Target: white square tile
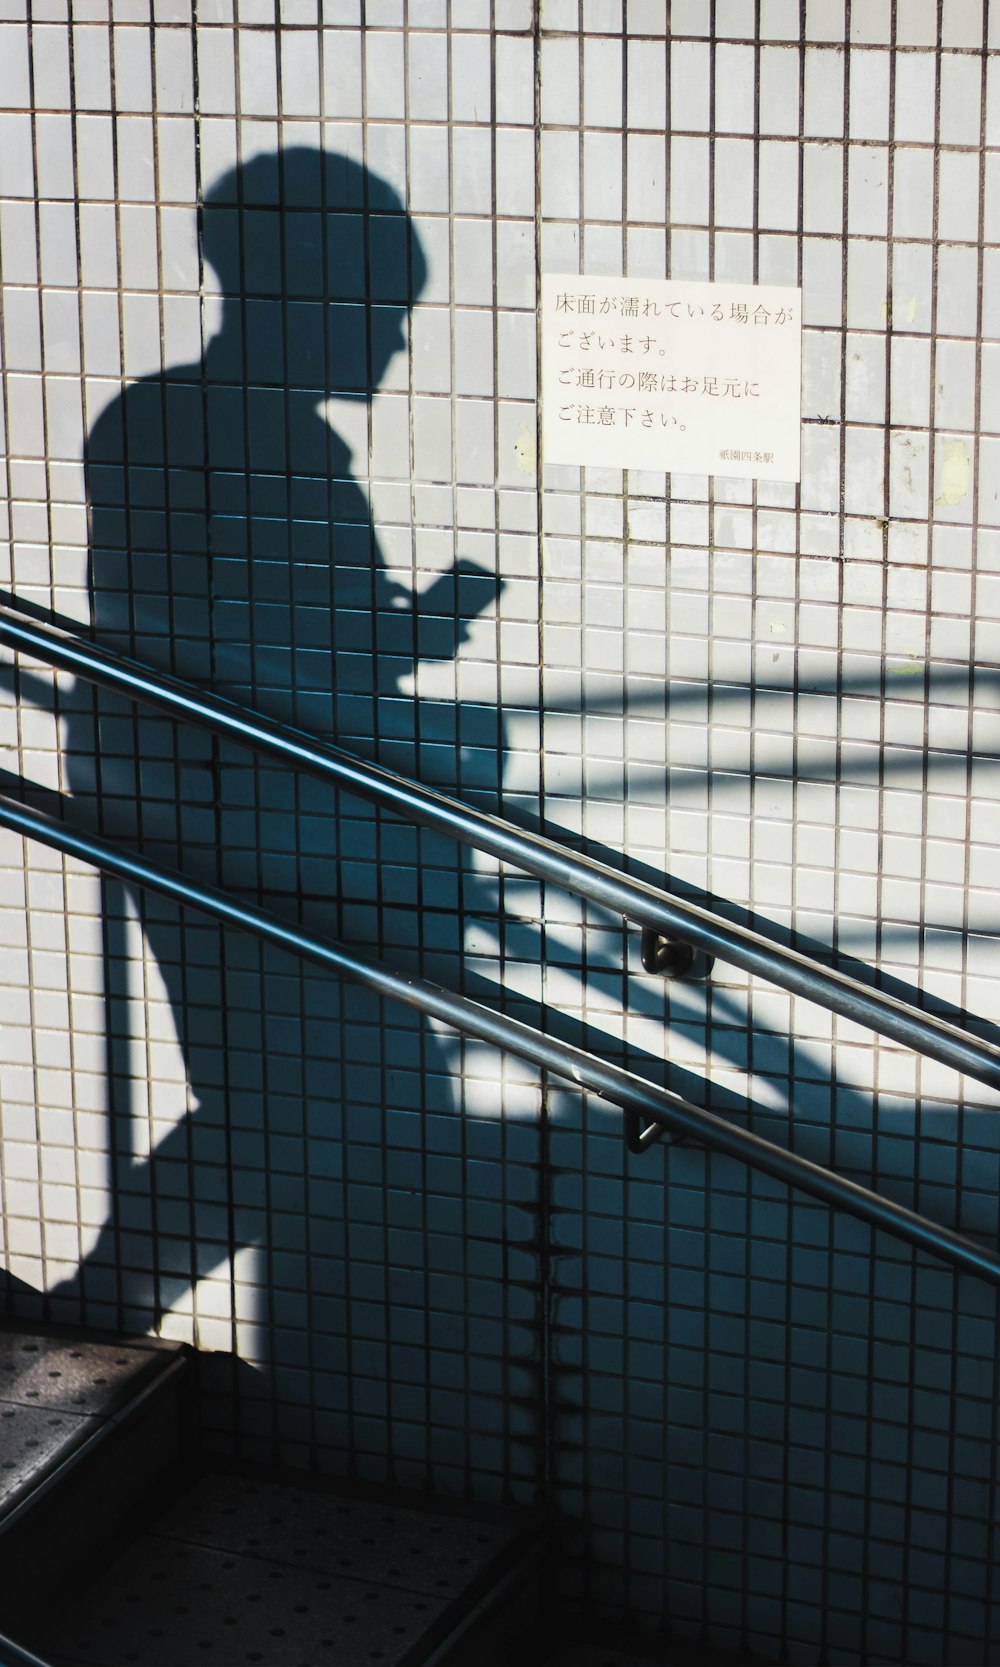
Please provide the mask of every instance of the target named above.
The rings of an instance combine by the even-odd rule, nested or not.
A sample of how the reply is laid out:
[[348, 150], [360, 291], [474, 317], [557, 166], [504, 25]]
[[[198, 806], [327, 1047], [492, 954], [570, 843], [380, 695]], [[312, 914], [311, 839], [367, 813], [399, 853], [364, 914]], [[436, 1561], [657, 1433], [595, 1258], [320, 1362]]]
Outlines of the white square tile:
[[448, 130], [443, 125], [427, 126], [411, 125], [409, 130], [410, 168], [409, 209], [416, 214], [447, 213], [450, 202], [450, 159]]
[[379, 31], [369, 29], [364, 36], [364, 68], [368, 118], [378, 120], [402, 120], [405, 110], [404, 37], [394, 30]]
[[1000, 60], [991, 55], [987, 61], [987, 73], [985, 143], [990, 146], [1000, 145]]
[[323, 37], [323, 108], [325, 117], [340, 120], [361, 115], [363, 108], [363, 80], [361, 42], [361, 35], [342, 31], [326, 30]]
[[[72, 200], [74, 196], [72, 126], [69, 116], [40, 113], [35, 119], [35, 164], [38, 194], [41, 198]], [[22, 143], [29, 138], [29, 129], [19, 125], [29, 119], [10, 116], [2, 119], [12, 142], [13, 154], [9, 160], [5, 157], [4, 175], [10, 184], [0, 175], [0, 189], [12, 196], [35, 195], [33, 185], [27, 190], [20, 188], [30, 181], [30, 150], [22, 153]]]
[[847, 421], [881, 424], [884, 419], [885, 406], [886, 344], [884, 335], [865, 335], [848, 333], [846, 340], [844, 392], [844, 414]]
[[156, 291], [159, 284], [155, 209], [150, 205], [122, 205], [119, 215], [122, 280], [127, 289]]
[[586, 271], [597, 275], [614, 276], [621, 273], [624, 261], [622, 229], [619, 223], [607, 225], [585, 225], [584, 230], [583, 263]]
[[597, 38], [586, 38], [583, 47], [583, 120], [588, 127], [620, 129], [622, 121], [622, 78], [623, 68], [622, 45], [620, 41]]
[[898, 46], [935, 46], [937, 39], [937, 0], [910, 0], [907, 5], [898, 9], [896, 24], [896, 41]]
[[[849, 133], [851, 138], [856, 140], [887, 139], [889, 126], [889, 53], [879, 51], [854, 51], [850, 58], [850, 92]], [[873, 17], [881, 0], [871, 0], [871, 5], [864, 10]], [[855, 10], [852, 14], [852, 25], [858, 14]]]
[[948, 522], [971, 523], [974, 506], [971, 491], [973, 480], [972, 474], [973, 444], [969, 435], [951, 435], [939, 433], [935, 436], [933, 464], [934, 519]]
[[628, 0], [626, 27], [629, 35], [664, 36], [668, 33], [668, 25], [665, 13], [660, 0]]
[[795, 0], [762, 0], [761, 9], [761, 38], [765, 40], [781, 41], [798, 43], [801, 35], [800, 9]]
[[938, 234], [943, 240], [975, 243], [978, 237], [980, 196], [980, 157], [974, 152], [944, 152], [940, 154], [939, 182]]
[[754, 130], [755, 59], [753, 47], [722, 43], [716, 48], [714, 68], [715, 90], [715, 125], [717, 133], [752, 134]]
[[885, 494], [883, 440], [880, 432], [848, 425], [845, 431], [844, 502], [848, 513], [876, 516], [885, 514]]
[[196, 130], [192, 120], [168, 118], [159, 118], [156, 124], [156, 139], [158, 194], [162, 202], [191, 204], [193, 208], [197, 195], [195, 146]]
[[689, 36], [706, 37], [711, 33], [711, 19], [703, 0], [672, 0], [669, 24], [670, 33], [675, 39]]
[[494, 10], [494, 27], [500, 31], [530, 31], [533, 25], [533, 0], [493, 0]]
[[[650, 222], [658, 226], [665, 220], [666, 198], [666, 145], [663, 137], [642, 133], [632, 133], [627, 138], [627, 215], [629, 220]], [[634, 276], [644, 275], [636, 271], [630, 254], [629, 265], [630, 274]], [[662, 234], [654, 235], [654, 240], [662, 250]], [[660, 259], [661, 269], [657, 275], [662, 275], [662, 253]]]
[[577, 31], [580, 26], [580, 0], [540, 0], [540, 26], [542, 31]]
[[796, 135], [799, 130], [799, 54], [786, 47], [765, 46], [761, 48], [759, 56], [760, 93], [760, 133], [778, 135]]
[[580, 105], [579, 46], [576, 40], [556, 37], [543, 39], [540, 50], [540, 113], [542, 123], [564, 126], [578, 126], [580, 118]]
[[144, 112], [152, 109], [152, 67], [148, 33], [144, 29], [128, 26], [117, 26], [114, 31], [114, 72], [116, 105], [119, 111]]
[[944, 52], [941, 59], [940, 112], [940, 142], [945, 145], [962, 145], [978, 147], [980, 140], [982, 73], [980, 59], [970, 55]]
[[[864, 239], [852, 238], [848, 242], [847, 324], [856, 329], [883, 329], [886, 321], [887, 283], [887, 262], [885, 245]], [[904, 247], [903, 251], [897, 248], [894, 266], [894, 280], [898, 278], [901, 254], [910, 252]], [[893, 316], [895, 325], [896, 311], [894, 306]]]
[[42, 283], [69, 287], [76, 284], [77, 248], [75, 218], [71, 203], [42, 203], [38, 213]]
[[26, 115], [0, 113], [0, 195], [4, 198], [32, 198], [35, 193], [35, 179], [33, 166], [31, 117]]
[[[35, 108], [64, 109], [70, 106], [69, 35], [62, 24], [36, 24], [32, 32], [31, 67]], [[27, 80], [27, 65], [21, 50], [21, 31], [17, 25], [5, 25], [0, 40], [0, 53], [11, 51], [12, 64], [0, 73], [0, 104], [26, 107], [32, 103]], [[11, 75], [15, 78], [5, 88], [4, 80]]]
[[934, 155], [930, 149], [900, 149], [895, 152], [893, 172], [893, 234], [898, 237], [930, 239], [933, 229], [934, 199]]
[[914, 331], [925, 334], [930, 327], [932, 271], [930, 247], [922, 244], [897, 244], [894, 249], [893, 262], [891, 305], [892, 327], [895, 332]]
[[583, 211], [586, 219], [621, 223], [623, 208], [623, 147], [621, 134], [584, 131], [583, 137]]
[[409, 120], [414, 121], [440, 121], [446, 119], [448, 112], [448, 45], [445, 35], [437, 33], [427, 33], [411, 30], [407, 38], [407, 77], [409, 97]]
[[[710, 146], [708, 140], [675, 136], [670, 141], [670, 219], [674, 223], [708, 226], [709, 217]], [[683, 276], [694, 275], [684, 271]]]
[[983, 337], [1000, 337], [1000, 252], [994, 248], [987, 248], [983, 254], [983, 289], [982, 296], [983, 318]]
[[662, 39], [635, 39], [628, 42], [627, 66], [628, 127], [631, 135], [640, 130], [650, 130], [659, 136], [663, 134], [667, 125], [666, 102], [667, 70], [667, 54]]
[[889, 150], [883, 146], [851, 144], [848, 148], [848, 231], [852, 237], [886, 237], [888, 226], [889, 184]]
[[894, 131], [896, 141], [900, 143], [931, 143], [934, 137], [937, 65], [934, 53], [917, 52], [897, 53], [895, 63]]
[[754, 145], [751, 140], [726, 139], [720, 138], [714, 141], [715, 167], [714, 221], [721, 226], [748, 227], [753, 226], [755, 215], [755, 203], [754, 199], [755, 173]]
[[810, 137], [839, 137], [844, 133], [845, 121], [844, 92], [844, 54], [829, 47], [807, 46], [804, 56], [803, 132]]
[[982, 0], [943, 0], [941, 39], [944, 48], [964, 48], [979, 51], [984, 45], [984, 10]]
[[889, 455], [889, 515], [916, 519], [926, 515], [928, 505], [929, 439], [926, 432], [894, 430], [890, 436]]
[[80, 374], [79, 305], [76, 293], [61, 291], [43, 292], [42, 312], [46, 346], [46, 369], [50, 372], [69, 374]]
[[802, 148], [803, 229], [807, 232], [841, 232], [843, 224], [844, 166], [843, 148], [838, 145], [806, 143]]
[[[408, 21], [411, 28], [424, 29], [446, 29], [448, 25], [448, 9], [447, 0], [410, 0], [408, 15]], [[488, 17], [478, 23], [480, 27], [488, 27]]]
[[2, 243], [2, 266], [0, 270], [4, 283], [12, 285], [24, 284], [35, 285], [38, 277], [34, 206], [27, 203], [10, 201], [0, 204], [0, 239]]
[[282, 111], [287, 116], [318, 116], [322, 109], [320, 78], [320, 59], [314, 34], [288, 30], [283, 40], [280, 63]]
[[806, 17], [806, 39], [812, 41], [841, 41], [845, 39], [845, 0], [807, 0]]
[[156, 77], [155, 90], [157, 108], [162, 113], [192, 114], [194, 109], [193, 61], [191, 37], [188, 29], [160, 29], [155, 62]]
[[[451, 43], [451, 95], [450, 118], [457, 123], [489, 122], [492, 112], [491, 69], [490, 39], [486, 35], [454, 33]], [[501, 49], [510, 45], [506, 36], [496, 44], [498, 69], [498, 95], [500, 90]]]
[[497, 213], [503, 216], [531, 216], [535, 206], [535, 181], [534, 136], [532, 132], [523, 128], [496, 129], [494, 136], [496, 176], [495, 190]]
[[33, 291], [5, 288], [2, 293], [3, 313], [5, 324], [6, 363], [10, 370], [42, 372], [41, 325], [39, 298]]
[[698, 41], [675, 40], [669, 53], [671, 130], [675, 133], [707, 131], [709, 126], [710, 106], [710, 80], [711, 60], [709, 46]]
[[620, 34], [623, 29], [625, 0], [582, 0], [581, 26], [585, 32], [600, 34]]
[[[501, 125], [510, 124], [532, 125], [535, 117], [535, 77], [533, 44], [530, 38], [502, 34], [497, 38], [495, 46], [496, 76], [496, 119]], [[489, 120], [489, 103], [487, 98], [483, 106], [485, 113], [480, 119]], [[488, 37], [482, 37], [488, 53]], [[487, 58], [487, 86], [489, 81], [488, 62]]]
[[492, 210], [493, 193], [492, 168], [492, 149], [489, 130], [477, 127], [455, 127], [452, 137], [452, 195], [454, 212], [463, 215], [489, 215]]
[[763, 139], [758, 150], [758, 224], [764, 230], [796, 230], [798, 223], [798, 162], [800, 147], [791, 143], [769, 142]]
[[867, 0], [864, 6], [852, 10], [850, 36], [852, 43], [872, 45], [888, 43], [891, 37], [891, 0]]
[[930, 410], [930, 343], [928, 339], [895, 334], [892, 338], [891, 355], [890, 400], [889, 410], [892, 423], [899, 426], [928, 426]]
[[491, 304], [493, 297], [493, 230], [491, 220], [484, 219], [456, 219], [454, 223], [454, 298], [460, 304]]
[[935, 365], [934, 425], [951, 429], [974, 431], [976, 423], [976, 347], [972, 341], [940, 340], [938, 344]]
[[[937, 267], [938, 327], [953, 335], [975, 337], [977, 328], [979, 286], [977, 249], [970, 247], [945, 246], [939, 249]], [[918, 316], [922, 315], [918, 302]]]

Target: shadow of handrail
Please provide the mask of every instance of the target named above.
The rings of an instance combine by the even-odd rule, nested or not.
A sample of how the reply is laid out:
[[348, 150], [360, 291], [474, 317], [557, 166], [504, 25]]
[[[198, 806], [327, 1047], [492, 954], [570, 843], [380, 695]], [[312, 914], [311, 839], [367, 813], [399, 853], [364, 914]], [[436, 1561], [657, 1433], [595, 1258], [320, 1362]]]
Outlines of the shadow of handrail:
[[175, 871], [157, 867], [139, 856], [0, 795], [0, 824], [100, 868], [130, 884], [141, 886], [253, 933], [257, 937], [367, 987], [379, 995], [402, 1002], [457, 1031], [519, 1055], [571, 1084], [650, 1119], [643, 1141], [660, 1129], [697, 1141], [764, 1172], [954, 1265], [1000, 1286], [1000, 1255], [921, 1215], [770, 1141], [630, 1072], [498, 1012], [419, 978], [399, 974], [380, 962], [362, 959], [333, 940], [316, 938], [295, 925], [238, 900], [223, 890], [194, 882]]
[[552, 882], [669, 937], [678, 938], [883, 1035], [1000, 1089], [1000, 1049], [937, 1017], [686, 900], [607, 865], [361, 759], [259, 713], [116, 654], [78, 636], [27, 620], [17, 609], [0, 604], [0, 642], [176, 718], [279, 759], [284, 764], [335, 784], [461, 843], [482, 850], [512, 866]]

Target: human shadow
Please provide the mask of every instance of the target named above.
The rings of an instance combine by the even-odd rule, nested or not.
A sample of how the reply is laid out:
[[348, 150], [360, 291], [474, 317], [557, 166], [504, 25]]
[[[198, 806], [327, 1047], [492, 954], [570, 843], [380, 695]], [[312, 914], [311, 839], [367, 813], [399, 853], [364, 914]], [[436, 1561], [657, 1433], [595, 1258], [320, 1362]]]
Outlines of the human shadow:
[[[92, 636], [101, 644], [321, 735], [365, 739], [372, 756], [395, 759], [400, 745], [416, 748], [427, 725], [408, 684], [421, 660], [452, 658], [498, 590], [492, 573], [463, 560], [422, 586], [399, 582], [385, 562], [349, 449], [325, 413], [331, 397], [370, 404], [395, 356], [405, 350], [408, 312], [426, 283], [426, 257], [404, 206], [388, 183], [346, 156], [300, 147], [256, 158], [216, 182], [199, 212], [200, 247], [222, 290], [221, 326], [198, 359], [128, 385], [92, 426], [86, 447]], [[111, 1214], [79, 1270], [53, 1293], [52, 1310], [133, 1329], [159, 1325], [168, 1307], [189, 1307], [196, 1282], [224, 1271], [245, 1246], [268, 1259], [248, 1321], [256, 1360], [266, 1360], [275, 1289], [287, 1290], [286, 1316], [296, 1315], [311, 1235], [308, 1146], [310, 1053], [327, 1066], [324, 1099], [331, 1137], [350, 1120], [345, 1080], [365, 1067], [330, 1039], [375, 1035], [378, 1004], [319, 993], [324, 981], [165, 902], [106, 879], [103, 885]], [[74, 816], [164, 865], [247, 896], [261, 906], [382, 950], [388, 912], [419, 942], [421, 895], [417, 864], [400, 858], [400, 832], [359, 802], [255, 759], [245, 750], [78, 684], [67, 705], [64, 748]], [[188, 1112], [172, 1122], [157, 1101], [164, 993], [186, 1068]], [[422, 1035], [423, 1066], [439, 1084], [450, 1071], [441, 1043]], [[136, 1061], [136, 1003], [147, 1007], [146, 1063]], [[205, 1328], [216, 1347], [238, 1316], [221, 1304], [225, 1325]], [[145, 939], [145, 974], [136, 962], [135, 920]], [[493, 722], [497, 780], [503, 738]], [[408, 1074], [406, 1093], [419, 1097], [419, 1074]], [[392, 1027], [378, 1069], [391, 1066]], [[396, 1039], [405, 1054], [412, 1024]]]

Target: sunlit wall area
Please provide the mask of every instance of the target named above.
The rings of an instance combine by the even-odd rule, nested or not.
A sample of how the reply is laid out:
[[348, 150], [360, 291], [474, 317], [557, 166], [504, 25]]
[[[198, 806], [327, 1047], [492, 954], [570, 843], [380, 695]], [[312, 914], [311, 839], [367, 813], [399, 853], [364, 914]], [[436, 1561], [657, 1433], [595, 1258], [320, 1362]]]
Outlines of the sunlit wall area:
[[[681, 891], [786, 943], [878, 967], [889, 988], [990, 1035], [1000, 987], [997, 833], [1000, 796], [999, 16], [983, 0], [416, 0], [231, 0], [0, 1], [0, 581], [23, 600], [130, 653]], [[552, 1506], [566, 1530], [562, 1594], [605, 1614], [798, 1662], [988, 1660], [995, 1649], [996, 1307], [989, 1289], [694, 1145], [627, 1156], [614, 1110], [278, 954], [8, 834], [0, 835], [0, 1210], [15, 1313], [186, 1339], [218, 1355], [205, 1411], [211, 1439], [246, 1455], [475, 1498]], [[320, 785], [3, 655], [0, 761], [46, 807], [255, 902], [586, 1045], [965, 1233], [996, 1239], [1000, 1125], [988, 1091], [719, 963], [708, 982], [668, 984], [641, 971], [635, 929]], [[800, 483], [547, 463], [538, 440], [540, 274], [801, 287], [803, 368]]]

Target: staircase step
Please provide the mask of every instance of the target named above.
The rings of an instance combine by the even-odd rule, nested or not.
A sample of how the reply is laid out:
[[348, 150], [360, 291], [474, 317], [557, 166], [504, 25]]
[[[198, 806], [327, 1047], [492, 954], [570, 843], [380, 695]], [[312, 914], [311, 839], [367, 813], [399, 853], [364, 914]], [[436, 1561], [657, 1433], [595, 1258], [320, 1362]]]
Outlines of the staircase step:
[[71, 1575], [102, 1555], [102, 1548], [125, 1527], [146, 1496], [177, 1470], [182, 1449], [183, 1393], [188, 1367], [186, 1351], [141, 1340], [100, 1339], [42, 1330], [23, 1331], [7, 1326], [0, 1331], [0, 1625], [17, 1637]]
[[58, 1667], [177, 1667], [179, 1661], [226, 1667], [255, 1662], [264, 1667], [401, 1667], [405, 1663], [478, 1664], [513, 1659], [495, 1652], [533, 1617], [545, 1542], [538, 1530], [501, 1520], [492, 1513], [365, 1496], [313, 1482], [215, 1472], [201, 1477], [156, 1520], [52, 1626], [30, 1638], [32, 1647]]

